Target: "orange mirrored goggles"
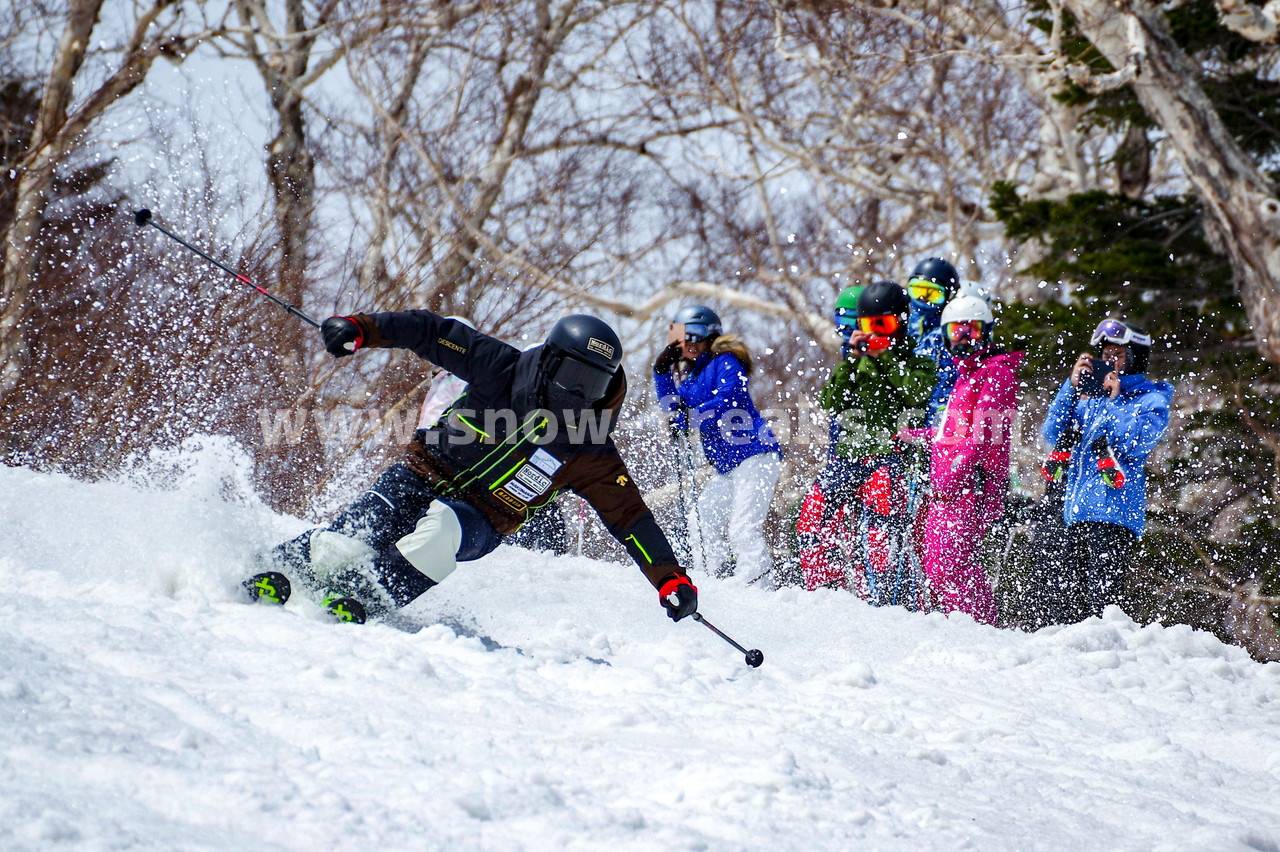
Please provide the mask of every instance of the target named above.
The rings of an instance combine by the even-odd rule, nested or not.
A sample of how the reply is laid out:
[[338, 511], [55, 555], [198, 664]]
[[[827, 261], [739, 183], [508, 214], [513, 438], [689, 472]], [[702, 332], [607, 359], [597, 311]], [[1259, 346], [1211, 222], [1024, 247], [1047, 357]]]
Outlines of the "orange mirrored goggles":
[[864, 317], [858, 317], [858, 327], [860, 331], [871, 334], [886, 335], [893, 335], [903, 326], [898, 316], [891, 314], [887, 315]]

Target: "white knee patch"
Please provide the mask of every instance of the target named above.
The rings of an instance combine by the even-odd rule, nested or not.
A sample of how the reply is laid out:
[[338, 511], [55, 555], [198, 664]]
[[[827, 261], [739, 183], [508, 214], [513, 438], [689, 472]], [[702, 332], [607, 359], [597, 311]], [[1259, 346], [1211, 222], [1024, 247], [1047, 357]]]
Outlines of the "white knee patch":
[[455, 570], [457, 554], [462, 542], [462, 528], [456, 513], [442, 501], [437, 500], [432, 503], [427, 512], [416, 524], [415, 530], [397, 541], [396, 546], [402, 555], [420, 572], [438, 584]]
[[375, 554], [370, 546], [354, 538], [323, 529], [312, 533], [309, 544], [311, 567], [317, 578], [324, 583], [339, 571], [356, 562], [372, 559]]

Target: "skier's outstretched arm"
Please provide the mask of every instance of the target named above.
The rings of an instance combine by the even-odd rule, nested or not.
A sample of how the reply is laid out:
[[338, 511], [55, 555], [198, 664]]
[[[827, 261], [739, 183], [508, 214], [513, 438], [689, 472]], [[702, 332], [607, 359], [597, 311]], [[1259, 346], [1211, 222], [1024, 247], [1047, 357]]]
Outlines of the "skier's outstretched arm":
[[696, 589], [688, 579], [686, 570], [678, 564], [673, 549], [645, 503], [626, 466], [610, 439], [605, 444], [590, 448], [575, 461], [570, 487], [594, 508], [609, 531], [626, 549], [653, 587], [659, 591], [660, 602], [675, 621], [697, 611]]
[[459, 322], [424, 309], [327, 318], [321, 328], [327, 350], [336, 357], [344, 357], [365, 348], [405, 348], [469, 382], [510, 369], [520, 354], [516, 348]]

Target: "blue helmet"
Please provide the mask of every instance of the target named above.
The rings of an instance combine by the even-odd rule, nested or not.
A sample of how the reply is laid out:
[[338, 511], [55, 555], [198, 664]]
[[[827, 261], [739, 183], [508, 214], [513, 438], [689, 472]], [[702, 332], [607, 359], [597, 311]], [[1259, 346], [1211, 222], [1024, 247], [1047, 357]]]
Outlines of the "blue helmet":
[[686, 334], [702, 339], [714, 338], [722, 333], [722, 327], [720, 318], [716, 312], [707, 306], [699, 305], [686, 305], [677, 310], [672, 319], [672, 323], [680, 323], [684, 325]]

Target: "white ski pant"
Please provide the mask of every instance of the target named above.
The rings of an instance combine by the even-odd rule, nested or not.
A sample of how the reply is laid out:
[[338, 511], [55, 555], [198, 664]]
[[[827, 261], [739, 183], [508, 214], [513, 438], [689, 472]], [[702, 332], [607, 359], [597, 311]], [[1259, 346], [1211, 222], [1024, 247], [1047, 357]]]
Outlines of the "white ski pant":
[[726, 474], [716, 474], [703, 486], [693, 506], [693, 516], [688, 519], [693, 558], [708, 574], [716, 575], [730, 559], [730, 549], [736, 562], [735, 575], [743, 581], [769, 589], [774, 588], [771, 557], [763, 536], [763, 528], [781, 469], [781, 460], [776, 454], [766, 453], [750, 457]]

